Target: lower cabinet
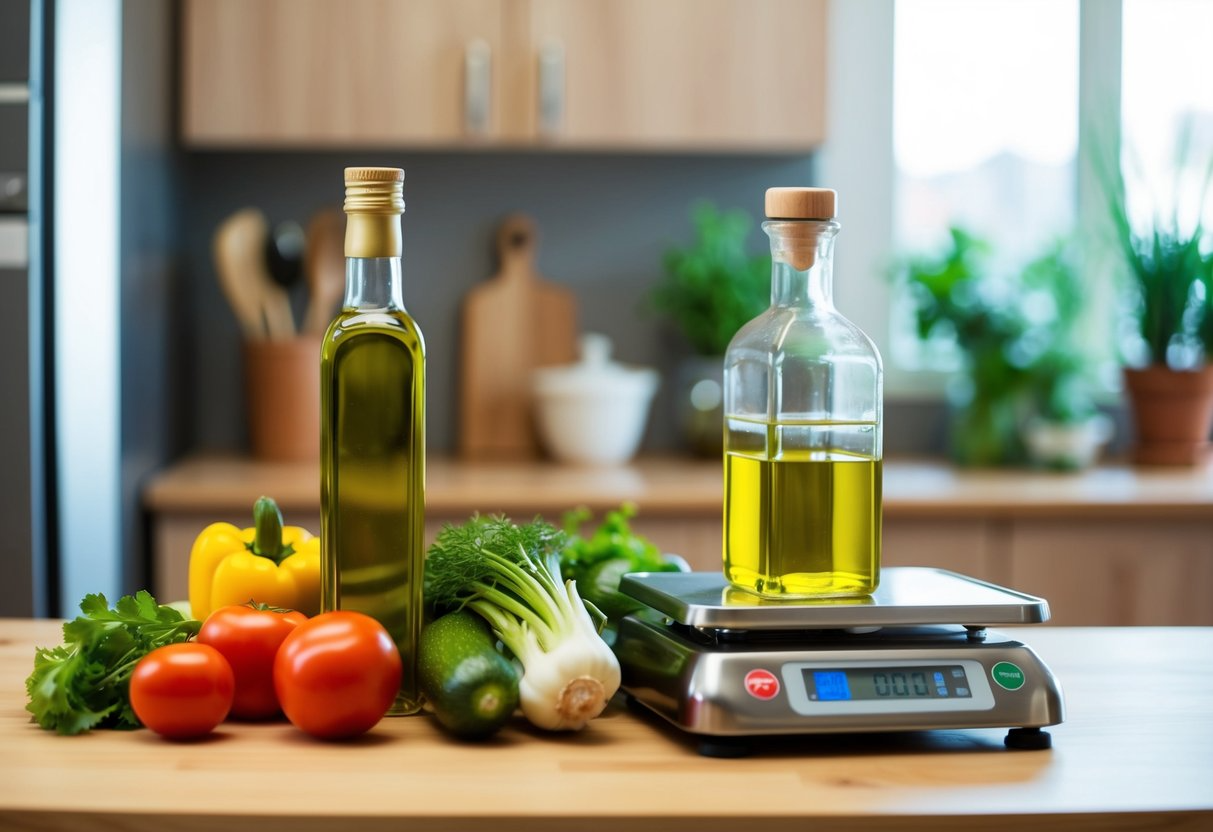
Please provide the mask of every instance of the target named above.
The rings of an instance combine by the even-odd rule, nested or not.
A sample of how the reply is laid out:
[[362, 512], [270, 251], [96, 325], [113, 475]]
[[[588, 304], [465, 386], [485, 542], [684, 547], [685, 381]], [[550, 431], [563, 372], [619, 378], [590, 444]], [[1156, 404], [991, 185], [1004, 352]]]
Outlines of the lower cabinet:
[[1213, 625], [1213, 521], [1103, 520], [1096, 522], [1070, 522], [1059, 520], [1031, 520], [1016, 522], [1008, 544], [1009, 584], [1023, 591], [1049, 599], [1053, 623], [1092, 625]]

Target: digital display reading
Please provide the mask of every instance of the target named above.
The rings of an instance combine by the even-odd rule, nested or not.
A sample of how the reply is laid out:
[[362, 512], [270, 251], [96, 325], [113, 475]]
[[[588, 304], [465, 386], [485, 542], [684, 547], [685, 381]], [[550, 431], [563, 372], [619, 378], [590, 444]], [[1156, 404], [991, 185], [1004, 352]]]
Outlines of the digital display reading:
[[958, 665], [941, 666], [852, 668], [848, 669], [805, 669], [803, 673], [809, 698], [813, 701], [848, 701], [971, 698], [972, 694], [964, 668]]

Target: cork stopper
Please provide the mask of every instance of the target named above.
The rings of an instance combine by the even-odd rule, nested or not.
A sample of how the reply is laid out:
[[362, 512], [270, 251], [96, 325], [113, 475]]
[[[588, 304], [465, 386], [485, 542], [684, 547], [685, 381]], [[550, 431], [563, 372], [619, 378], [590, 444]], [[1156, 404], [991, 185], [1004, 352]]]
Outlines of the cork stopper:
[[776, 222], [787, 221], [788, 227], [780, 227], [778, 236], [772, 235], [777, 241], [773, 254], [776, 259], [786, 262], [799, 271], [809, 270], [817, 261], [818, 229], [810, 224], [795, 221], [830, 221], [836, 216], [836, 192], [832, 189], [800, 187], [774, 187], [767, 190], [765, 196], [765, 213], [769, 219]]
[[765, 212], [767, 217], [771, 219], [800, 220], [828, 220], [836, 217], [836, 193], [833, 189], [798, 187], [774, 187], [767, 189], [765, 197]]

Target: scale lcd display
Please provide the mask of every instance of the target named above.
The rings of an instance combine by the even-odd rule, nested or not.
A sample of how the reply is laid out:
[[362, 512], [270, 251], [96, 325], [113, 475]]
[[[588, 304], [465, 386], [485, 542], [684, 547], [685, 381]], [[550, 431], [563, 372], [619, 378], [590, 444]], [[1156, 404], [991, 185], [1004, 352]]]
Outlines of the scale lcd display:
[[813, 701], [880, 701], [971, 698], [972, 693], [964, 668], [959, 665], [933, 665], [848, 668], [805, 668], [803, 674], [809, 699]]

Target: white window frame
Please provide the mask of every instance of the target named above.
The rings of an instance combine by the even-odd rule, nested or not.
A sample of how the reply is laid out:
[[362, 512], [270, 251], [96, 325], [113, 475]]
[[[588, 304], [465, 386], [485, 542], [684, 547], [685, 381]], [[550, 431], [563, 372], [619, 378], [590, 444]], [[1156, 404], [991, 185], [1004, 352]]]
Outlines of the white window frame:
[[[894, 0], [830, 0], [828, 21], [827, 141], [819, 157], [819, 181], [839, 192], [839, 218], [842, 228], [835, 254], [835, 297], [839, 310], [873, 338], [884, 359], [886, 398], [902, 401], [941, 401], [950, 373], [906, 370], [890, 354], [890, 285], [887, 274], [894, 252], [893, 213], [896, 173], [893, 144]], [[1105, 200], [1087, 161], [1097, 142], [1116, 144], [1103, 150], [1117, 152], [1120, 134], [1095, 136], [1096, 125], [1120, 124], [1121, 35], [1122, 11], [1120, 0], [1080, 0], [1078, 135], [1076, 230], [1084, 242], [1107, 238]], [[1093, 299], [1107, 307], [1106, 314], [1091, 314], [1086, 323], [1091, 338], [1106, 338], [1113, 328], [1110, 284], [1116, 268], [1110, 252], [1097, 245], [1084, 245], [1084, 274], [1103, 285], [1091, 285]]]

